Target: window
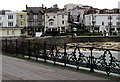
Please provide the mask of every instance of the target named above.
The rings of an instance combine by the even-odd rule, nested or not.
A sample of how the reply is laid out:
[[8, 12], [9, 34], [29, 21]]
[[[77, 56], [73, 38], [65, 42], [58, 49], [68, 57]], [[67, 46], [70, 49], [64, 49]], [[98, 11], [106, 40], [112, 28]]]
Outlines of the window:
[[[42, 26], [42, 23], [40, 22], [39, 21], [38, 26]], [[36, 24], [37, 24], [37, 23], [36, 22]]]
[[0, 19], [1, 21], [1, 16]]
[[31, 13], [29, 16], [28, 14], [28, 19], [31, 20], [33, 19], [33, 15]]
[[58, 27], [58, 31], [60, 31], [60, 27]]
[[116, 25], [120, 25], [120, 22], [116, 22]]
[[120, 16], [119, 16], [115, 18], [118, 20], [120, 20]]
[[62, 15], [62, 18], [64, 18], [64, 15]]
[[120, 31], [120, 28], [117, 28], [118, 31]]
[[57, 28], [52, 28], [52, 31], [57, 31]]
[[91, 20], [91, 17], [89, 15], [89, 20]]
[[13, 22], [8, 22], [8, 26], [13, 26]]
[[115, 31], [115, 28], [111, 28], [111, 31]]
[[48, 20], [49, 22], [49, 26], [53, 26], [54, 24], [54, 19], [50, 19]]
[[23, 21], [20, 21], [20, 25], [23, 25]]
[[13, 19], [13, 15], [8, 15], [8, 19]]
[[104, 22], [102, 22], [102, 25], [104, 25]]
[[64, 24], [64, 21], [62, 21], [62, 24]]
[[23, 18], [23, 15], [20, 15], [20, 18]]
[[112, 19], [112, 16], [108, 16], [108, 19]]
[[34, 19], [38, 19], [38, 15], [34, 15]]
[[49, 26], [53, 26], [54, 24], [53, 20], [52, 22], [51, 20], [49, 23]]
[[92, 20], [95, 20], [95, 16], [94, 17], [93, 15]]
[[52, 17], [55, 18], [55, 16]]
[[49, 29], [48, 27], [47, 31], [51, 31], [50, 27]]
[[12, 35], [14, 35], [14, 31], [12, 31]]
[[0, 26], [2, 26], [2, 23], [0, 23]]
[[108, 22], [108, 25], [112, 25], [112, 22]]
[[88, 24], [91, 25], [91, 23]]
[[9, 31], [7, 31], [7, 35], [9, 35]]

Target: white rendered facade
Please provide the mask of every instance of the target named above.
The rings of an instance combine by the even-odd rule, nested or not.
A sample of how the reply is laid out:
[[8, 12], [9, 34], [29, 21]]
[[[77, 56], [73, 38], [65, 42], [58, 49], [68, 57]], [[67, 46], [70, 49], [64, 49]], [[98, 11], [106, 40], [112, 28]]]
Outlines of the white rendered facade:
[[13, 28], [9, 27], [11, 28], [0, 28], [0, 33], [1, 31], [0, 36], [1, 37], [7, 37], [16, 36], [20, 36], [21, 34], [21, 29], [19, 28]]
[[47, 30], [52, 31], [54, 28], [56, 31], [58, 26], [57, 21], [57, 14], [55, 13], [45, 13], [45, 28], [46, 26], [45, 31]]
[[0, 27], [3, 27], [3, 22], [4, 16], [2, 15], [0, 15]]
[[0, 15], [1, 18], [0, 23], [2, 23], [2, 25], [0, 27], [15, 27], [16, 25], [16, 12], [5, 12], [5, 14], [4, 15]]
[[68, 12], [68, 11], [73, 9], [78, 6], [78, 7], [82, 7], [82, 5], [81, 4], [77, 4], [69, 3], [70, 4], [66, 4], [64, 7], [65, 11]]
[[1, 11], [0, 12], [3, 12], [1, 13], [0, 14], [0, 30], [1, 32], [0, 37], [5, 37], [16, 36], [20, 36], [21, 34], [21, 28], [16, 27], [16, 12], [8, 11], [3, 10]]
[[84, 17], [84, 15], [85, 9], [81, 7], [82, 8], [79, 7], [77, 7], [73, 9], [70, 11], [70, 13], [74, 22], [76, 22], [78, 18], [77, 18], [79, 14], [79, 21], [77, 21], [83, 23]]
[[[100, 31], [103, 32], [104, 31], [109, 32], [111, 27], [113, 33], [114, 32], [120, 32], [120, 15], [118, 14], [91, 14], [89, 15], [85, 15], [85, 27], [86, 25], [87, 29], [90, 29], [88, 30], [92, 32], [93, 28], [92, 30], [93, 23], [94, 21], [94, 28], [98, 27], [100, 29], [98, 29], [100, 33]], [[110, 24], [111, 22], [111, 26]]]
[[66, 30], [67, 25], [68, 27], [68, 22], [67, 24], [68, 20], [67, 22], [68, 18], [68, 15], [60, 12], [54, 13], [55, 12], [51, 12], [49, 13], [45, 13], [45, 31], [56, 31], [65, 32]]

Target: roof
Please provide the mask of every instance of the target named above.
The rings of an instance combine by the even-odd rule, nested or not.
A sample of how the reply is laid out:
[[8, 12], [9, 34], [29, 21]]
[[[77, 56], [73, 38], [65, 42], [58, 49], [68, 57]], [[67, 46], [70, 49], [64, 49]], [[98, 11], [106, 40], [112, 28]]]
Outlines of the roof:
[[0, 10], [0, 15], [4, 15], [6, 11], [7, 12], [12, 12], [9, 10]]
[[91, 7], [93, 6], [84, 5], [81, 7]]
[[33, 12], [34, 14], [38, 14], [39, 12], [44, 13], [44, 9], [41, 7], [27, 7], [26, 9], [27, 13]]
[[27, 14], [27, 12], [19, 11], [21, 12], [17, 12], [16, 14]]
[[46, 13], [51, 12], [56, 12], [56, 14], [59, 10], [59, 8], [49, 8], [45, 10]]
[[57, 12], [58, 15], [67, 15], [67, 13], [63, 12]]

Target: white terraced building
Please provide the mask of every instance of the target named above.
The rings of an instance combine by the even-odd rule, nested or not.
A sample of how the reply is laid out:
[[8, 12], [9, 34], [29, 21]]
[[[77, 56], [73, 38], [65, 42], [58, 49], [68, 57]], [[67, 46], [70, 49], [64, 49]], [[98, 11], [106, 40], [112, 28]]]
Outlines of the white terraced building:
[[11, 36], [17, 36], [21, 35], [21, 28], [17, 28], [16, 25], [16, 12], [15, 12], [8, 10], [3, 10], [1, 11], [0, 12], [0, 30], [1, 32], [0, 37], [4, 37], [8, 36], [6, 37]]
[[106, 31], [106, 32], [110, 33], [110, 27], [111, 29], [112, 34], [115, 33], [120, 34], [120, 15], [118, 14], [92, 14], [88, 15], [85, 15], [85, 23], [86, 29], [90, 31], [91, 32], [93, 32], [94, 29], [94, 32], [102, 32]]

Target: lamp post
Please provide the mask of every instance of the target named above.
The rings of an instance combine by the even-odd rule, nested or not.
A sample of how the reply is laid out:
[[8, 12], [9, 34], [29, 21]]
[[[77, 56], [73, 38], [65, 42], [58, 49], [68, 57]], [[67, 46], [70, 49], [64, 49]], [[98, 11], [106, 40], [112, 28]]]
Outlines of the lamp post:
[[95, 20], [93, 18], [94, 18], [92, 14], [92, 26], [93, 34], [94, 36], [94, 28]]
[[94, 10], [90, 11], [92, 12], [92, 30], [94, 36], [94, 30], [95, 18], [93, 15], [95, 12]]
[[112, 17], [111, 16], [111, 12], [110, 14], [110, 19], [109, 17], [110, 21], [110, 26], [109, 31], [110, 37], [112, 33], [111, 32], [111, 21]]

